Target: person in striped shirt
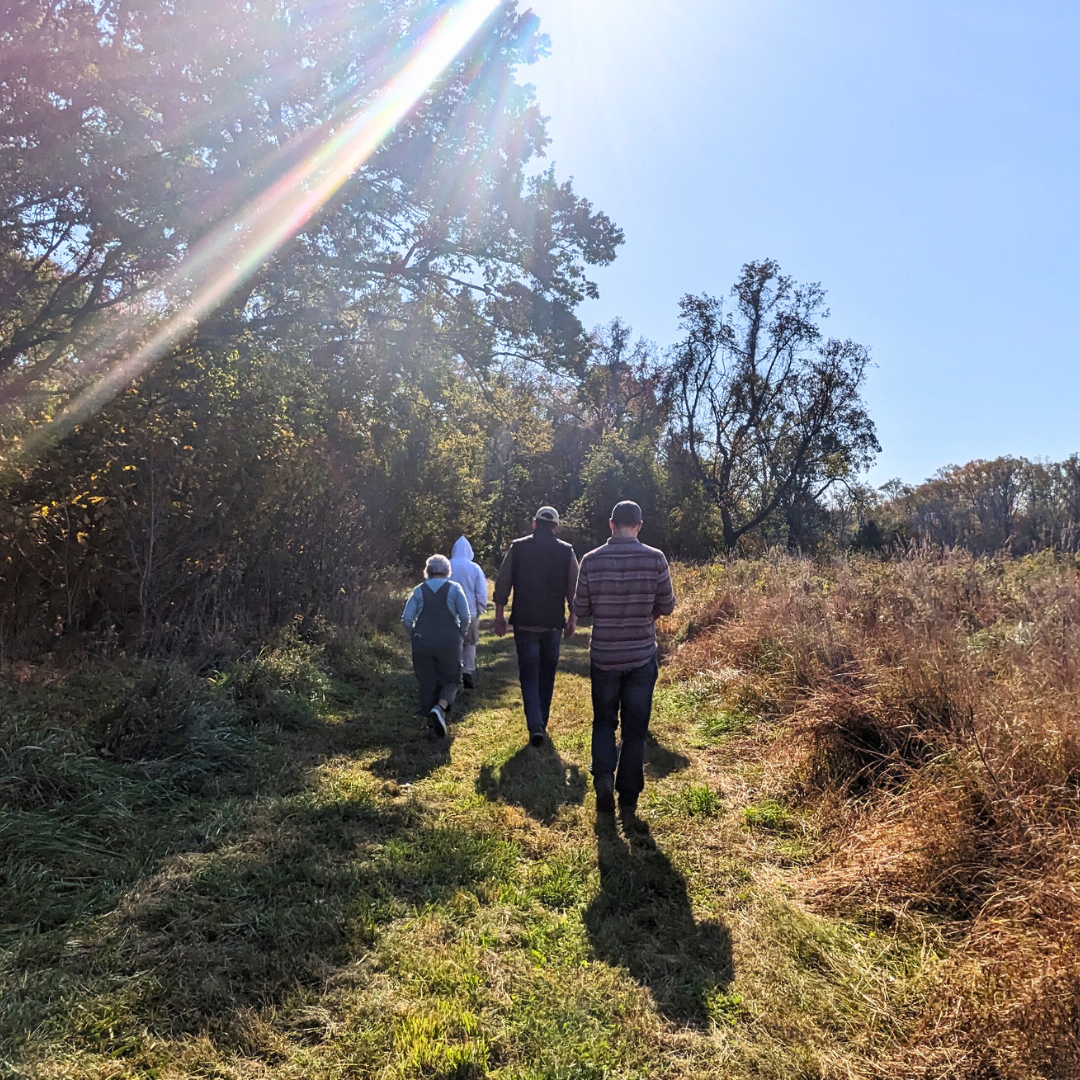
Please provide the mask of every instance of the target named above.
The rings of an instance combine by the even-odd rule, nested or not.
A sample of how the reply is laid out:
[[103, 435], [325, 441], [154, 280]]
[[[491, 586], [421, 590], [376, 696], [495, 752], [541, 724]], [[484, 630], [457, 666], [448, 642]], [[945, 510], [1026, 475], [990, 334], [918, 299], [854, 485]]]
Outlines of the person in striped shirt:
[[[661, 550], [642, 544], [638, 538], [643, 522], [641, 507], [633, 501], [622, 501], [614, 507], [609, 524], [612, 534], [606, 544], [587, 553], [581, 560], [572, 611], [579, 618], [593, 617], [590, 645], [590, 673], [593, 710], [592, 769], [598, 811], [613, 812], [617, 791], [621, 811], [633, 815], [644, 783], [644, 755], [657, 672], [655, 618], [672, 613], [675, 603], [667, 559]], [[621, 718], [623, 748], [617, 749], [616, 733]]]

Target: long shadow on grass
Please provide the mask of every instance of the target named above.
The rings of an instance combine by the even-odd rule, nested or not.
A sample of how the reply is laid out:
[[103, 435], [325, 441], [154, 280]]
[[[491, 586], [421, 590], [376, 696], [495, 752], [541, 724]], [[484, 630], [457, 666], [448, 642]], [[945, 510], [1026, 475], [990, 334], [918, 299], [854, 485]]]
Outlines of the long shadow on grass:
[[384, 753], [371, 764], [370, 771], [378, 777], [404, 783], [411, 783], [423, 778], [450, 760], [453, 737], [433, 740], [426, 734], [426, 722], [417, 714], [417, 692], [415, 677], [408, 671], [396, 671], [382, 676], [374, 700], [365, 702], [361, 715], [330, 735], [327, 753], [357, 755], [380, 749]]
[[[415, 679], [407, 672], [397, 672], [384, 677], [378, 712], [373, 716], [369, 714], [345, 735], [346, 742], [337, 748], [339, 752], [361, 753], [376, 747], [386, 747], [385, 755], [370, 766], [370, 770], [379, 777], [404, 782], [416, 781], [450, 760], [453, 738], [431, 742], [418, 734], [419, 726], [412, 719], [416, 696]], [[486, 619], [482, 624], [485, 636], [480, 655], [481, 665], [477, 673], [477, 690], [460, 692], [452, 712], [452, 733], [466, 720], [473, 707], [496, 699], [517, 681], [517, 665], [512, 634], [501, 638], [486, 638]], [[403, 715], [410, 718], [408, 726], [403, 721]]]
[[[391, 662], [340, 675], [342, 712], [324, 719], [309, 709], [284, 707], [277, 697], [230, 709], [207, 698], [181, 753], [162, 761], [129, 761], [96, 753], [97, 719], [46, 722], [30, 747], [16, 724], [1, 744], [24, 763], [2, 792], [21, 796], [0, 808], [0, 852], [10, 925], [0, 927], [10, 993], [0, 996], [0, 1046], [9, 1054], [46, 1053], [42, 1035], [106, 1056], [126, 1054], [143, 1042], [145, 1032], [208, 1031], [227, 1040], [239, 1010], [286, 1003], [300, 986], [318, 984], [363, 953], [379, 925], [413, 908], [436, 902], [459, 888], [479, 889], [517, 863], [512, 844], [497, 836], [426, 826], [421, 808], [376, 783], [368, 789], [350, 770], [312, 774], [318, 763], [361, 754], [374, 758], [376, 775], [400, 781], [421, 778], [448, 759], [449, 742], [428, 743], [415, 713], [415, 682], [393, 652]], [[114, 694], [144, 718], [143, 690], [130, 679]]]
[[646, 750], [646, 773], [650, 779], [661, 779], [675, 772], [682, 771], [690, 765], [690, 760], [687, 756], [663, 746], [651, 733], [648, 739]]
[[[382, 923], [467, 889], [481, 895], [513, 874], [518, 856], [513, 843], [495, 834], [427, 825], [422, 808], [377, 783], [368, 788], [353, 770], [311, 772], [318, 764], [363, 755], [377, 777], [403, 782], [422, 778], [448, 760], [450, 742], [428, 743], [415, 712], [415, 681], [395, 647], [352, 670], [338, 670], [337, 713], [324, 718], [283, 698], [279, 690], [231, 709], [209, 702], [182, 753], [163, 761], [127, 761], [94, 753], [93, 730], [67, 730], [57, 753], [10, 734], [25, 758], [23, 803], [0, 811], [0, 854], [20, 926], [4, 937], [12, 992], [0, 1000], [0, 1043], [10, 1055], [66, 1054], [72, 1047], [109, 1057], [151, 1052], [146, 1035], [204, 1031], [227, 1045], [245, 1009], [285, 1006], [300, 987], [318, 985], [363, 954]], [[512, 642], [497, 646], [482, 676], [482, 695], [501, 694], [515, 674]], [[136, 720], [144, 717], [143, 690], [134, 684], [123, 692]]]
[[626, 968], [636, 981], [649, 988], [658, 1010], [673, 1021], [698, 1025], [708, 1019], [708, 996], [731, 983], [734, 973], [730, 931], [722, 924], [694, 920], [684, 876], [658, 847], [644, 822], [636, 819], [622, 836], [612, 816], [602, 815], [597, 819], [596, 830], [601, 889], [583, 916], [595, 953], [610, 963]]
[[227, 842], [208, 850], [179, 853], [127, 890], [116, 908], [99, 921], [92, 935], [84, 926], [77, 949], [56, 940], [48, 950], [15, 958], [9, 967], [19, 988], [0, 1010], [0, 1045], [34, 1055], [35, 1029], [60, 1028], [67, 1042], [106, 1056], [123, 1056], [142, 1046], [146, 1037], [202, 1032], [224, 1046], [234, 1040], [237, 1019], [251, 1009], [285, 1006], [302, 986], [318, 986], [367, 951], [381, 925], [466, 889], [481, 895], [512, 877], [520, 855], [514, 843], [495, 834], [425, 824], [420, 809], [409, 804], [387, 805], [368, 791], [347, 789], [336, 792], [305, 791], [248, 808]]
[[493, 834], [426, 825], [409, 811], [389, 812], [362, 797], [301, 810], [282, 806], [242, 848], [216, 852], [206, 858], [183, 862], [127, 899], [115, 917], [119, 967], [140, 991], [132, 1013], [152, 1030], [227, 1032], [239, 1011], [282, 1004], [302, 985], [316, 985], [367, 950], [382, 923], [438, 903], [461, 888], [482, 892], [487, 883], [509, 881], [519, 857], [515, 845]]
[[578, 766], [563, 760], [549, 738], [540, 747], [524, 746], [499, 768], [488, 764], [482, 765], [475, 789], [489, 799], [499, 800], [521, 806], [531, 816], [548, 825], [554, 820], [561, 806], [583, 803], [585, 790], [585, 775]]

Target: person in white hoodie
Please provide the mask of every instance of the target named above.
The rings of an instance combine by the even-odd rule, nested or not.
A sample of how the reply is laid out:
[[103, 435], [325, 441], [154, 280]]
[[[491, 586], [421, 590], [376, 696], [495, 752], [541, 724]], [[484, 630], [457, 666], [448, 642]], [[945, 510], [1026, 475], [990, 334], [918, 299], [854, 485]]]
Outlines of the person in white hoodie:
[[474, 553], [469, 540], [462, 534], [453, 546], [451, 554], [451, 580], [458, 582], [464, 591], [469, 604], [471, 619], [462, 650], [462, 681], [465, 688], [472, 689], [476, 683], [474, 679], [480, 615], [488, 607], [488, 585], [486, 577], [480, 566], [473, 561]]

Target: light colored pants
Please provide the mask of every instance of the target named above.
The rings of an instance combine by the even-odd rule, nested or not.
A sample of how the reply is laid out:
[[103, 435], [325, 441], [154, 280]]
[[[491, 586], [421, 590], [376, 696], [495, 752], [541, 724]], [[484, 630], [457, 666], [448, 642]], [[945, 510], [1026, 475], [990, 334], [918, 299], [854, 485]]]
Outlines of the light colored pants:
[[474, 614], [472, 618], [462, 646], [462, 672], [471, 673], [475, 671], [477, 646], [479, 631], [479, 614]]

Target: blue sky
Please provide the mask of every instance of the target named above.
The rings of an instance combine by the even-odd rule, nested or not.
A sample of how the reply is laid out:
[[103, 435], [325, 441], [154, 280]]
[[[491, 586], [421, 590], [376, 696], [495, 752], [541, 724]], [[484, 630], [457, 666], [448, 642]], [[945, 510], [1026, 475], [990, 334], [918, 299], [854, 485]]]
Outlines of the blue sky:
[[640, 333], [664, 346], [677, 337], [677, 300], [685, 291], [726, 294], [744, 261], [771, 256], [800, 281], [819, 280], [829, 292], [829, 333], [869, 345], [877, 365], [865, 392], [884, 449], [869, 479], [919, 481], [943, 465], [1005, 454], [1059, 458], [1080, 450], [1080, 3], [1031, 0], [1026, 3], [872, 0], [531, 0], [552, 42], [552, 56], [526, 71], [550, 120], [555, 168], [624, 228], [628, 239], [614, 265], [596, 273], [602, 296], [581, 310], [588, 326], [620, 314]]

